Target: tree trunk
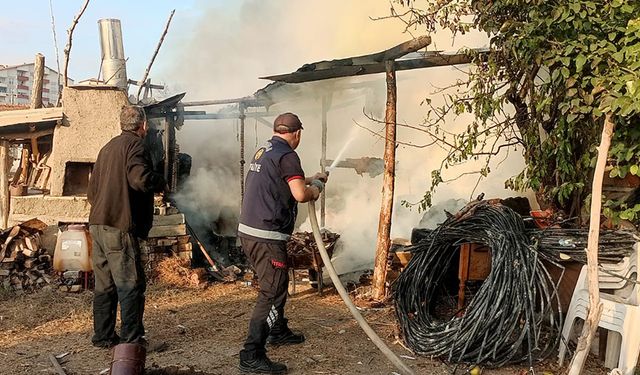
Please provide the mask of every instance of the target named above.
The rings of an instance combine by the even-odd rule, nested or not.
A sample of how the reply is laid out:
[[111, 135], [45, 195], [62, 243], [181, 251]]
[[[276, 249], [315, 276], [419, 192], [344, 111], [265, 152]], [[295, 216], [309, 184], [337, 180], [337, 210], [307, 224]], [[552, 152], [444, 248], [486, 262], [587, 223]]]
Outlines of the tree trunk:
[[386, 61], [385, 66], [386, 70], [387, 92], [386, 115], [386, 131], [384, 161], [384, 172], [382, 196], [382, 202], [379, 220], [375, 264], [373, 279], [373, 298], [379, 301], [385, 298], [388, 256], [390, 245], [391, 218], [393, 209], [395, 174], [396, 118], [396, 106], [397, 98], [396, 77], [394, 61]]
[[588, 314], [580, 337], [578, 343], [577, 349], [571, 362], [568, 375], [577, 375], [581, 374], [585, 362], [602, 313], [602, 304], [600, 303], [598, 273], [598, 250], [602, 193], [602, 188], [603, 176], [609, 149], [614, 130], [614, 124], [611, 118], [611, 115], [607, 115], [603, 129], [601, 138], [601, 142], [598, 148], [598, 156], [593, 178], [591, 204], [590, 220], [587, 249], [587, 273], [589, 293], [589, 303]]

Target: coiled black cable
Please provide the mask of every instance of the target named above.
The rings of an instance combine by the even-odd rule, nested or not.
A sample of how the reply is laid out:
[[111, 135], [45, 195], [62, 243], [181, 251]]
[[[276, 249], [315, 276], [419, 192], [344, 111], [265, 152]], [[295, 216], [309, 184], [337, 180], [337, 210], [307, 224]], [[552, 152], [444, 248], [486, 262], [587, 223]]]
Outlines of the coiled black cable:
[[[413, 257], [394, 285], [394, 295], [396, 312], [406, 344], [418, 354], [441, 357], [450, 362], [480, 364], [491, 367], [499, 367], [507, 364], [527, 362], [532, 367], [535, 362], [549, 356], [558, 346], [562, 322], [560, 316], [560, 303], [557, 291], [559, 281], [554, 281], [544, 265], [542, 260], [564, 268], [543, 253], [537, 252], [526, 233], [522, 218], [512, 210], [502, 205], [493, 205], [483, 201], [474, 202], [442, 224], [419, 243], [411, 247]], [[462, 315], [443, 321], [432, 315], [429, 307], [435, 303], [436, 292], [442, 285], [446, 271], [463, 243], [475, 243], [485, 245], [491, 249], [491, 271], [469, 303]]]

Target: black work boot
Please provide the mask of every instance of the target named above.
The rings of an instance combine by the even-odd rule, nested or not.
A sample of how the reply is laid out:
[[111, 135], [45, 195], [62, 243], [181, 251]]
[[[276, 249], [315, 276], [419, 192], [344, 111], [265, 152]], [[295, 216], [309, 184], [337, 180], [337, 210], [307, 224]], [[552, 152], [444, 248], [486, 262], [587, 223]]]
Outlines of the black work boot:
[[265, 374], [286, 374], [288, 370], [286, 365], [282, 363], [277, 362], [273, 362], [264, 354], [248, 357], [242, 355], [242, 352], [240, 356], [239, 370], [244, 373]]
[[305, 337], [302, 333], [297, 334], [290, 330], [291, 329], [286, 328], [286, 329], [280, 332], [274, 334], [270, 334], [267, 339], [267, 343], [274, 346], [287, 345], [291, 345], [300, 344], [305, 342]]
[[92, 339], [92, 343], [94, 347], [108, 349], [113, 347], [119, 344], [120, 342], [120, 337], [116, 334], [114, 334], [110, 339], [104, 340], [98, 340]]

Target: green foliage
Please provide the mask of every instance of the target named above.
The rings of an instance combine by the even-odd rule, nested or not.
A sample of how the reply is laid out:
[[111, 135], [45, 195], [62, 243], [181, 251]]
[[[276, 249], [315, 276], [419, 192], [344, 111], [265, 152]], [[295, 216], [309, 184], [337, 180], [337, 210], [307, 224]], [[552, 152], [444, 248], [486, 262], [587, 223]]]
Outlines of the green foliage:
[[[620, 0], [591, 1], [587, 0], [449, 0], [427, 1], [397, 0], [407, 12], [394, 11], [411, 26], [424, 26], [429, 33], [443, 26], [461, 34], [474, 27], [490, 36], [490, 47], [487, 53], [474, 53], [474, 67], [465, 82], [458, 82], [455, 94], [446, 94], [446, 104], [437, 108], [426, 102], [429, 108], [424, 126], [449, 152], [432, 181], [432, 186], [418, 206], [423, 208], [429, 205], [435, 189], [442, 180], [442, 170], [467, 161], [483, 158], [489, 166], [489, 159], [516, 147], [522, 151], [526, 164], [525, 170], [505, 183], [507, 187], [518, 190], [532, 188], [549, 202], [569, 211], [588, 195], [600, 135], [605, 116], [610, 113], [615, 120], [616, 128], [610, 154], [611, 176], [624, 177], [627, 173], [640, 174], [640, 2]], [[472, 114], [473, 118], [465, 132], [456, 134], [447, 133], [445, 121], [464, 114]], [[623, 211], [625, 217], [638, 218], [638, 209], [612, 204], [607, 205], [608, 212]], [[473, 23], [466, 22], [465, 14], [473, 14]], [[484, 177], [489, 169], [483, 169], [480, 173]]]

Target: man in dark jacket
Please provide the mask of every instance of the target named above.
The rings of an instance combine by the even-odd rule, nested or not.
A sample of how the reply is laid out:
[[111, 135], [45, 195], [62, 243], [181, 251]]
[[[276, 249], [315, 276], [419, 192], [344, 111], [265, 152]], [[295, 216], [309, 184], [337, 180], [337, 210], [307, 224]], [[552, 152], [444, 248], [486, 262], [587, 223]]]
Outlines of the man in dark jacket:
[[[162, 176], [152, 171], [150, 160], [142, 143], [148, 129], [143, 108], [136, 106], [124, 106], [120, 115], [122, 133], [111, 140], [100, 150], [89, 181], [88, 197], [91, 207], [89, 222], [93, 245], [92, 256], [95, 285], [93, 306], [94, 326], [93, 345], [100, 347], [110, 347], [119, 343], [136, 343], [145, 344], [143, 322], [146, 282], [140, 256], [139, 238], [145, 240], [152, 226], [154, 193], [163, 191], [165, 182]], [[120, 302], [121, 320], [121, 333], [119, 337], [115, 332], [116, 314]]]
[[323, 188], [327, 178], [326, 174], [319, 173], [311, 178], [305, 178], [298, 155], [294, 151], [299, 145], [303, 126], [297, 115], [290, 113], [283, 113], [274, 120], [274, 135], [266, 145], [258, 150], [250, 164], [246, 179], [246, 188], [238, 230], [243, 249], [257, 274], [260, 290], [249, 326], [249, 332], [243, 349], [240, 353], [240, 370], [244, 372], [276, 374], [286, 373], [288, 368], [284, 364], [270, 361], [266, 354], [265, 343], [269, 343], [274, 345], [297, 344], [304, 342], [305, 338], [302, 334], [293, 333], [289, 328], [284, 313], [287, 294], [288, 278], [286, 243], [293, 231], [296, 219], [298, 202], [306, 202], [317, 199]]

